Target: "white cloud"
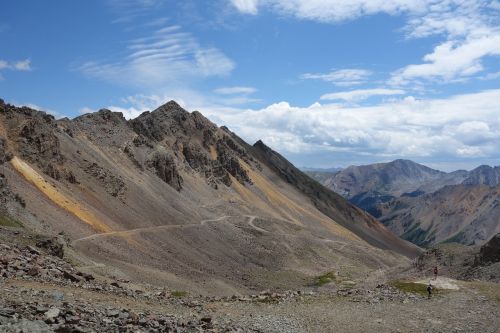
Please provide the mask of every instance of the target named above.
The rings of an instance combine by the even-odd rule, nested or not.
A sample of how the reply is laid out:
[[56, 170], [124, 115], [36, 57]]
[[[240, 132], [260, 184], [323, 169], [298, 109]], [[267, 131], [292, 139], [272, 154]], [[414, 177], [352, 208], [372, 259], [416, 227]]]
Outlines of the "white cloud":
[[28, 59], [20, 61], [15, 62], [12, 66], [13, 68], [13, 69], [21, 71], [30, 71], [31, 69], [31, 61]]
[[252, 14], [256, 14], [259, 6], [265, 6], [280, 13], [294, 16], [298, 18], [318, 21], [323, 22], [338, 22], [348, 20], [352, 20], [364, 15], [370, 15], [379, 13], [396, 14], [408, 12], [419, 12], [424, 11], [426, 6], [440, 2], [436, 0], [333, 0], [264, 0], [258, 1], [230, 0], [242, 13]]
[[366, 81], [366, 80], [372, 73], [371, 71], [363, 69], [342, 69], [340, 70], [332, 71], [328, 73], [306, 73], [301, 75], [301, 79], [310, 79], [321, 80], [325, 81], [330, 82], [337, 86], [348, 86], [360, 84]]
[[322, 105], [316, 103], [309, 107], [294, 107], [285, 102], [277, 103], [259, 110], [212, 107], [208, 106], [200, 107], [200, 111], [220, 125], [226, 125], [250, 142], [262, 139], [271, 146], [286, 155], [295, 153], [324, 155], [341, 154], [352, 156], [371, 156], [375, 159], [403, 157], [421, 159], [446, 158], [450, 160], [461, 158], [473, 158], [486, 157], [500, 159], [498, 148], [500, 144], [500, 108], [498, 104], [500, 97], [500, 89], [454, 96], [449, 98], [418, 100], [412, 97], [372, 106], [344, 107], [336, 105]]
[[405, 90], [395, 89], [375, 88], [377, 89], [361, 89], [357, 90], [347, 91], [325, 94], [320, 97], [321, 100], [333, 100], [356, 101], [361, 101], [373, 96], [381, 96], [400, 95], [405, 94]]
[[259, 0], [231, 0], [231, 3], [241, 12], [246, 14], [250, 14], [254, 15], [257, 14], [258, 10], [258, 6]]
[[236, 87], [224, 87], [218, 88], [214, 90], [215, 93], [223, 95], [244, 94], [251, 94], [256, 92], [257, 90], [256, 88], [250, 87], [234, 86]]
[[188, 80], [204, 78], [212, 76], [221, 76], [228, 75], [234, 67], [234, 63], [219, 50], [211, 47], [207, 48], [201, 46], [190, 33], [183, 32], [179, 26], [169, 26], [155, 31], [148, 36], [131, 41], [127, 48], [128, 53], [125, 58], [109, 62], [101, 62], [91, 61], [85, 63], [78, 68], [86, 75], [115, 83], [144, 87], [155, 87], [178, 83], [184, 83]]
[[0, 70], [9, 69], [7, 70], [18, 71], [30, 71], [32, 70], [31, 65], [31, 61], [28, 59], [11, 62], [6, 61], [0, 59]]
[[107, 0], [106, 2], [109, 7], [118, 17], [113, 23], [127, 23], [132, 21], [138, 17], [145, 16], [152, 13], [162, 4], [163, 0]]
[[470, 76], [483, 70], [481, 59], [487, 56], [496, 56], [500, 55], [500, 32], [497, 34], [489, 35], [478, 38], [474, 38], [462, 42], [450, 41], [445, 42], [437, 46], [432, 53], [426, 55], [423, 59], [426, 62], [422, 64], [409, 65], [395, 72], [390, 82], [397, 85], [410, 83], [415, 79], [440, 79], [445, 81], [449, 81]]

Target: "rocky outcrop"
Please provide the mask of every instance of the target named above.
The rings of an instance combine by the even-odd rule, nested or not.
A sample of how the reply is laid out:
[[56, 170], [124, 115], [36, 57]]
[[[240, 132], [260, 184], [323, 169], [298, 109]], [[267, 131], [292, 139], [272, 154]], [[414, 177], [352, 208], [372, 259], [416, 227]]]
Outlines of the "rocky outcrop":
[[495, 263], [500, 262], [500, 234], [497, 234], [490, 240], [484, 245], [481, 247], [479, 257], [479, 261], [484, 264], [487, 263]]
[[169, 155], [166, 151], [155, 151], [151, 157], [148, 161], [148, 166], [153, 169], [158, 177], [178, 191], [182, 189], [183, 180], [178, 171], [175, 163], [173, 157]]
[[8, 161], [12, 158], [12, 154], [9, 149], [8, 149], [6, 140], [4, 138], [0, 138], [0, 165]]
[[[38, 166], [43, 171], [51, 176], [59, 174], [53, 170], [58, 169], [64, 161], [64, 157], [61, 152], [60, 143], [58, 136], [61, 132], [53, 116], [27, 107], [18, 108], [8, 104], [0, 104], [0, 115], [6, 119], [3, 126], [7, 132], [8, 138], [12, 143], [16, 145], [16, 154], [25, 160]], [[7, 156], [12, 156], [12, 151]]]
[[115, 175], [110, 171], [94, 162], [93, 163], [87, 162], [84, 168], [84, 171], [95, 179], [100, 183], [107, 193], [114, 197], [123, 197], [126, 191], [126, 187], [125, 183], [121, 177]]

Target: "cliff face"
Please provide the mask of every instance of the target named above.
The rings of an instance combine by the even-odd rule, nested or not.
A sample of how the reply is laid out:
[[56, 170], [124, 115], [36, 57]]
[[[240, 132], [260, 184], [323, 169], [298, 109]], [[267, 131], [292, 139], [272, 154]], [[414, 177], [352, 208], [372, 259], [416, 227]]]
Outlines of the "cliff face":
[[228, 291], [268, 286], [289, 288], [303, 284], [306, 277], [328, 269], [352, 267], [353, 273], [365, 273], [382, 266], [390, 266], [405, 260], [401, 254], [413, 256], [420, 252], [417, 248], [393, 236], [378, 222], [334, 193], [313, 182], [282, 157], [260, 143], [250, 146], [226, 128], [219, 128], [198, 112], [187, 112], [174, 102], [170, 102], [129, 122], [119, 113], [104, 110], [72, 119], [55, 120], [52, 116], [35, 110], [0, 103], [0, 153], [2, 181], [19, 198], [25, 202], [25, 208], [16, 207], [16, 218], [27, 227], [50, 233], [64, 232], [71, 241], [71, 247], [82, 257], [117, 276], [157, 284], [167, 283], [180, 290]]

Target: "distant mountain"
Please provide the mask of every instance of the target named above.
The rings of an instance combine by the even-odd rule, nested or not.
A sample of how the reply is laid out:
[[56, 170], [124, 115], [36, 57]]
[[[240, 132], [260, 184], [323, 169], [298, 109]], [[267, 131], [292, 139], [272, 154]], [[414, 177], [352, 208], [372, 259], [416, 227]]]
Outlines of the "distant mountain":
[[308, 174], [320, 182], [327, 187], [340, 194], [359, 207], [364, 209], [375, 216], [377, 205], [391, 200], [400, 196], [416, 196], [434, 191], [446, 185], [457, 184], [461, 183], [466, 177], [467, 171], [458, 171], [451, 173], [442, 172], [408, 160], [403, 160], [399, 159], [388, 163], [380, 163], [368, 165], [356, 166], [350, 166], [338, 172], [332, 173], [329, 175], [323, 174], [320, 176], [310, 172]]
[[463, 182], [463, 184], [472, 185], [479, 185], [483, 184], [485, 185], [494, 186], [500, 183], [500, 166], [493, 167], [485, 165], [482, 165], [468, 173], [467, 178]]
[[261, 141], [251, 146], [225, 127], [218, 127], [197, 111], [189, 112], [172, 101], [128, 121], [122, 114], [105, 109], [73, 119], [56, 120], [53, 116], [29, 108], [10, 105], [0, 101], [0, 225], [23, 225], [26, 229], [50, 235], [63, 233], [70, 243], [67, 253], [76, 255], [70, 259], [95, 272], [196, 293], [233, 294], [237, 292], [271, 288], [298, 289], [312, 276], [327, 269], [338, 271], [350, 266], [349, 271], [364, 273], [405, 262], [421, 252], [418, 247], [397, 237], [373, 217], [308, 177]]
[[[492, 203], [485, 198], [492, 198], [496, 193], [496, 187], [500, 182], [500, 167], [481, 166], [471, 171], [460, 170], [448, 173], [432, 169], [408, 160], [396, 160], [392, 162], [360, 166], [351, 166], [339, 172], [318, 176], [312, 173], [307, 173], [326, 186], [347, 198], [350, 202], [367, 211], [380, 220], [400, 236], [419, 245], [430, 245], [450, 239], [467, 244], [482, 243], [491, 237], [496, 228], [499, 215], [493, 199]], [[472, 192], [485, 199], [478, 201], [476, 197], [467, 199], [466, 194]], [[454, 218], [444, 218], [451, 215]]]
[[444, 242], [457, 242], [468, 245], [479, 245], [487, 241], [494, 235], [500, 232], [500, 184], [492, 187], [485, 185], [465, 185], [461, 184], [446, 186], [435, 192], [416, 197], [400, 197], [383, 204], [379, 205], [379, 220], [403, 238], [421, 246], [426, 246]]

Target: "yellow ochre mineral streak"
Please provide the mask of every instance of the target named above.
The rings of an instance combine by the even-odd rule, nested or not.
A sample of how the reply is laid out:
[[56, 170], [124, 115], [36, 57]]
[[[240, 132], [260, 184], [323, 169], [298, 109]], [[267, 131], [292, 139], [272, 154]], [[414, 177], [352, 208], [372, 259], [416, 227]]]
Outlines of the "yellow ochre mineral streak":
[[62, 208], [73, 214], [81, 220], [91, 226], [96, 230], [103, 233], [112, 232], [111, 228], [97, 219], [94, 214], [74, 200], [64, 194], [54, 186], [45, 181], [43, 177], [29, 165], [18, 157], [14, 157], [11, 161], [11, 165], [28, 181], [34, 185], [52, 201]]

